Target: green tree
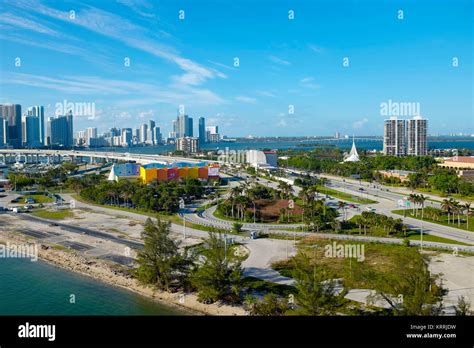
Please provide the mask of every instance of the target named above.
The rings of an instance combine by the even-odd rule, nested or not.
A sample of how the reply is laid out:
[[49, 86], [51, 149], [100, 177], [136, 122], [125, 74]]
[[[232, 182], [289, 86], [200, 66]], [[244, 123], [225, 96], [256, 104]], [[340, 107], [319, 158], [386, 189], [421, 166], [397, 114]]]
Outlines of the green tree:
[[185, 254], [183, 255], [179, 253], [179, 244], [170, 238], [170, 222], [163, 221], [158, 218], [155, 222], [150, 218], [148, 218], [141, 236], [144, 242], [144, 248], [138, 252], [137, 262], [140, 265], [136, 271], [137, 278], [144, 283], [151, 284], [162, 290], [170, 290], [171, 287], [175, 288], [186, 287], [186, 282], [192, 263], [192, 259]]
[[427, 262], [415, 249], [410, 253], [397, 255], [396, 261], [392, 266], [392, 272], [376, 273], [367, 269], [365, 279], [376, 292], [371, 300], [382, 300], [389, 304], [393, 315], [399, 315], [410, 316], [431, 315], [437, 315], [441, 314], [443, 289], [439, 282], [439, 277], [431, 275], [427, 268]]
[[265, 295], [263, 299], [259, 300], [254, 297], [250, 296], [246, 297], [245, 306], [251, 316], [283, 316], [289, 309], [288, 301], [284, 299], [280, 298], [276, 295], [272, 293]]
[[212, 303], [219, 300], [237, 303], [241, 301], [242, 274], [242, 270], [240, 262], [231, 262], [228, 257], [226, 243], [221, 233], [209, 233], [209, 237], [206, 240], [203, 255], [205, 259], [203, 262], [193, 273], [191, 277], [191, 283], [197, 288], [198, 294], [198, 298], [201, 302], [208, 303]]
[[457, 305], [455, 307], [455, 312], [457, 316], [468, 316], [473, 314], [473, 313], [470, 308], [471, 308], [471, 305], [469, 300], [463, 296], [459, 296], [458, 299]]
[[299, 253], [294, 259], [294, 264], [293, 277], [295, 280], [295, 286], [297, 290], [295, 297], [297, 307], [294, 311], [298, 314], [315, 316], [322, 315], [332, 315], [336, 313], [337, 308], [343, 304], [346, 291], [343, 291], [336, 295], [335, 288], [335, 283], [330, 275], [323, 267], [316, 264], [316, 260], [311, 261], [309, 257], [303, 253]]

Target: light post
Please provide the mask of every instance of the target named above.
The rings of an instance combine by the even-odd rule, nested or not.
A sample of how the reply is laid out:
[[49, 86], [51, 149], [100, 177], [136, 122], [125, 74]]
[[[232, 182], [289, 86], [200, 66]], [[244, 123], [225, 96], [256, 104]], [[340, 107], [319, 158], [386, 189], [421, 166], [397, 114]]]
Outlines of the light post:
[[252, 201], [254, 208], [254, 225], [256, 222], [256, 208], [255, 201]]
[[227, 262], [227, 233], [225, 233], [224, 236], [224, 251], [225, 253], [224, 258], [224, 262]]
[[183, 231], [184, 241], [186, 238], [186, 224], [185, 213], [184, 208], [185, 210], [185, 204], [183, 199], [181, 198], [179, 203], [179, 207], [182, 211], [183, 217]]
[[423, 252], [423, 220], [421, 220], [421, 252]]

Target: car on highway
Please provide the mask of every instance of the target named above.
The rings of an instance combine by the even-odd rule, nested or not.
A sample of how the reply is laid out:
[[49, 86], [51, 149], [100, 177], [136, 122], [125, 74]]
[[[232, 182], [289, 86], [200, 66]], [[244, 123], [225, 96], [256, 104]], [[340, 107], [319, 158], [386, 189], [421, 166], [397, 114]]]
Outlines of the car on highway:
[[33, 209], [33, 206], [30, 204], [26, 204], [24, 207], [25, 210], [28, 210]]
[[356, 208], [358, 207], [354, 204], [349, 204], [348, 207], [351, 208]]
[[359, 191], [364, 191], [364, 188], [360, 187], [362, 188], [359, 188]]
[[50, 225], [48, 226], [53, 227], [60, 226], [58, 224], [53, 222], [53, 223], [48, 224]]

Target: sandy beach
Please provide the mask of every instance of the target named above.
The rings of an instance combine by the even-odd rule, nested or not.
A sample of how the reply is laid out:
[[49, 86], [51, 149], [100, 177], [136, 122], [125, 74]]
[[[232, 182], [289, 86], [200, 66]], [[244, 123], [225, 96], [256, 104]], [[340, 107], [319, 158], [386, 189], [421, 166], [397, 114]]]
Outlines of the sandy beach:
[[[232, 306], [220, 303], [216, 303], [208, 305], [198, 302], [196, 294], [172, 293], [156, 290], [149, 286], [144, 286], [140, 282], [129, 275], [122, 266], [98, 259], [88, 260], [74, 251], [57, 249], [45, 244], [37, 242], [39, 259], [67, 270], [82, 274], [110, 285], [117, 286], [134, 292], [151, 299], [156, 300], [168, 305], [175, 306], [180, 309], [195, 315], [246, 315], [245, 311], [242, 306]], [[14, 232], [6, 232], [1, 235], [0, 240], [1, 244], [9, 243], [18, 245], [33, 242]]]

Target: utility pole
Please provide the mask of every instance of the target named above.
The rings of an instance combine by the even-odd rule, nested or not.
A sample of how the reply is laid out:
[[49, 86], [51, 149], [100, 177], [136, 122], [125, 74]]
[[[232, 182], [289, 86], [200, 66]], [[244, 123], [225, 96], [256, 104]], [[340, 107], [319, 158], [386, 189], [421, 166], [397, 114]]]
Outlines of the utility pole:
[[183, 233], [184, 241], [186, 238], [186, 225], [185, 210], [184, 212], [185, 206], [184, 200], [185, 199], [181, 198], [179, 203], [179, 207], [182, 211], [183, 217]]

